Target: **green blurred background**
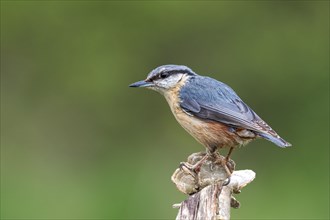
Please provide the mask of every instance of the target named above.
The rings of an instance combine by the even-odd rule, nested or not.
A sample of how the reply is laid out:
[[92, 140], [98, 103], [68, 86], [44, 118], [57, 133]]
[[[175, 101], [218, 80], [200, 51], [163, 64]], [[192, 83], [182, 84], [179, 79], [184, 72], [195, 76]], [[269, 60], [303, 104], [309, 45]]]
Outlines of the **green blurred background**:
[[72, 218], [173, 219], [178, 211], [170, 206], [185, 199], [170, 180], [171, 175], [177, 167], [190, 154], [204, 149], [177, 124], [163, 97], [151, 91], [127, 88], [129, 84], [142, 79], [154, 68], [163, 64], [185, 64], [200, 74], [210, 76], [231, 85], [243, 99], [282, 136], [295, 146], [282, 150], [266, 140], [258, 140], [233, 153], [238, 169], [253, 169], [257, 174], [257, 179], [237, 196], [242, 205], [240, 209], [232, 211], [232, 217], [239, 219], [329, 218], [329, 1], [193, 1], [169, 1], [1, 1], [1, 215], [3, 219], [14, 218], [67, 219]]

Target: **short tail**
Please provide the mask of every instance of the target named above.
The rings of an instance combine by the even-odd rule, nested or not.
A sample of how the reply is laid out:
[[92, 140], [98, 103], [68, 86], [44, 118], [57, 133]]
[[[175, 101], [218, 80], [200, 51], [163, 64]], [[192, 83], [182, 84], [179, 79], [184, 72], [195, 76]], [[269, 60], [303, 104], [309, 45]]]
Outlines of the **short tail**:
[[259, 136], [267, 140], [272, 142], [278, 146], [282, 148], [284, 148], [292, 146], [290, 143], [285, 141], [285, 140], [278, 136], [279, 137], [275, 137], [270, 134], [264, 133], [258, 133]]

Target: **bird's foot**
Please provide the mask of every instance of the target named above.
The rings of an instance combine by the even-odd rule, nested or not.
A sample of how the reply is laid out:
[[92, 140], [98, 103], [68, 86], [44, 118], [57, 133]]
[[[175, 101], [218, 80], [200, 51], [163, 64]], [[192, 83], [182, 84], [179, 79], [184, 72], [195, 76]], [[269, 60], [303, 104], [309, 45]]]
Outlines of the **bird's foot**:
[[[197, 160], [191, 160], [190, 163], [185, 162], [181, 162], [180, 165], [180, 169], [191, 176], [195, 177], [196, 176], [200, 176], [200, 173], [203, 166], [208, 160], [213, 161], [215, 166], [215, 167], [210, 164], [206, 166], [204, 171], [202, 175], [204, 175], [206, 171], [207, 172], [214, 172], [214, 171], [219, 168], [214, 168], [217, 167], [222, 167], [222, 168], [226, 174], [227, 178], [228, 179], [224, 180], [223, 185], [224, 186], [228, 185], [230, 182], [230, 177], [235, 168], [235, 164], [234, 163], [231, 159], [224, 157], [217, 152], [208, 152], [205, 154], [201, 155], [199, 159]], [[213, 171], [211, 170], [216, 169]], [[211, 166], [210, 168], [209, 165]]]
[[176, 171], [172, 176], [172, 180], [177, 186], [180, 191], [190, 195], [209, 185], [219, 183], [223, 186], [227, 186], [231, 180], [230, 176], [235, 168], [235, 163], [231, 159], [227, 159], [218, 152], [200, 152], [192, 154], [188, 157], [187, 162], [181, 162], [179, 167]]
[[197, 173], [196, 172], [193, 167], [194, 166], [186, 162], [181, 162], [179, 166], [179, 169], [192, 176], [195, 177]]
[[[197, 174], [200, 170], [205, 161], [209, 158], [209, 156], [207, 153], [206, 155], [202, 157], [202, 159], [197, 162], [196, 163], [192, 165], [188, 163], [182, 162], [180, 164], [180, 169], [183, 169], [189, 173], [192, 173]], [[184, 169], [185, 168], [187, 169]]]

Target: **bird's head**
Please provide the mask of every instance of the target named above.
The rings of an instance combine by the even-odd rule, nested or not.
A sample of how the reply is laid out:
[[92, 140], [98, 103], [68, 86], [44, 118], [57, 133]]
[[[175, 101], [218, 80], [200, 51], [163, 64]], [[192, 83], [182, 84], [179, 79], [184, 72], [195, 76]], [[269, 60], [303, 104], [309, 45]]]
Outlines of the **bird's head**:
[[167, 91], [179, 85], [179, 83], [184, 76], [189, 76], [198, 75], [195, 73], [189, 68], [185, 66], [181, 65], [164, 65], [156, 68], [150, 72], [145, 80], [139, 81], [134, 83], [129, 86], [132, 87], [145, 87], [159, 92], [163, 94]]

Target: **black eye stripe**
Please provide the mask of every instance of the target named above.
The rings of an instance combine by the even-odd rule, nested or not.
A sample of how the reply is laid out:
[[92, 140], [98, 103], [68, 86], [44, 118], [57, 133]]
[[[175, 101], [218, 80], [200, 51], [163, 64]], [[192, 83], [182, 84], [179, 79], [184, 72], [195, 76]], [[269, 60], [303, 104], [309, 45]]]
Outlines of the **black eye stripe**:
[[161, 79], [163, 79], [169, 76], [171, 74], [168, 72], [162, 72], [156, 75], [149, 79], [152, 81], [155, 80], [163, 78]]

